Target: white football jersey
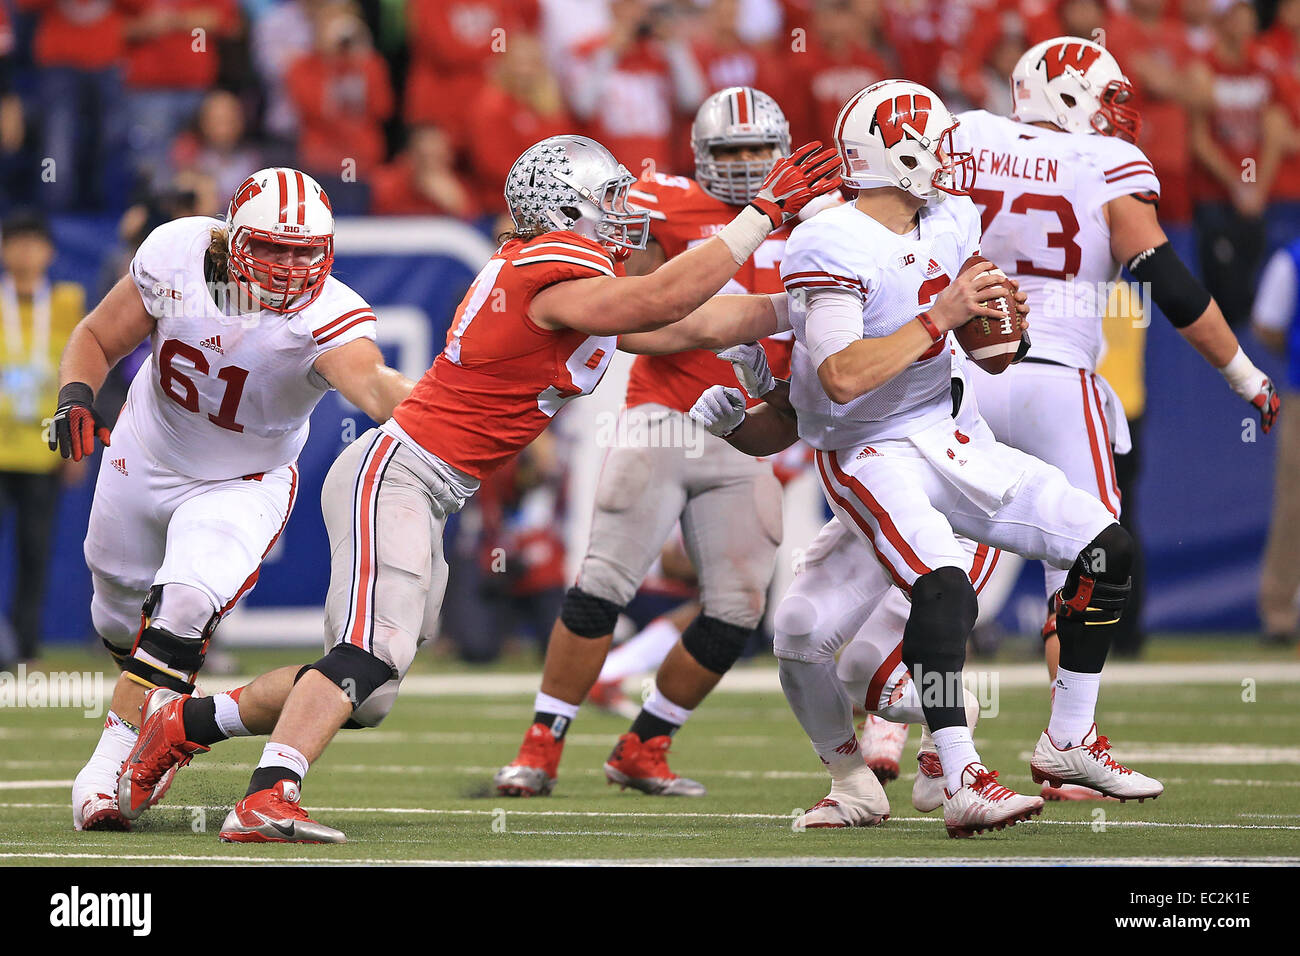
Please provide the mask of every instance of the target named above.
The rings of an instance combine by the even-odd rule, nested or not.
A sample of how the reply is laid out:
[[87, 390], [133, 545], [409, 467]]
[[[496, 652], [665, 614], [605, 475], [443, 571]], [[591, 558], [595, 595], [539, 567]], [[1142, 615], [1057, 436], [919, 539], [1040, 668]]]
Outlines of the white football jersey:
[[149, 357], [135, 375], [117, 427], [133, 427], [140, 445], [162, 466], [183, 476], [205, 479], [225, 479], [269, 471], [294, 462], [307, 439], [309, 415], [330, 386], [312, 367], [322, 353], [360, 338], [375, 338], [375, 316], [365, 300], [331, 276], [317, 299], [299, 312], [284, 314], [267, 311], [228, 315], [215, 302], [205, 275], [205, 255], [213, 229], [223, 227], [221, 220], [190, 216], [158, 226], [140, 246], [129, 269], [147, 310], [156, 318]]
[[805, 331], [806, 295], [823, 288], [846, 289], [861, 301], [864, 339], [888, 336], [929, 309], [938, 293], [958, 275], [961, 265], [980, 248], [979, 213], [966, 197], [950, 197], [940, 204], [921, 209], [919, 228], [909, 235], [897, 235], [849, 203], [825, 211], [795, 228], [788, 241], [781, 271], [789, 297], [796, 342], [792, 357], [791, 400], [798, 413], [800, 436], [816, 448], [831, 451], [869, 441], [907, 437], [951, 413], [952, 356], [948, 336], [890, 381], [846, 404], [834, 403], [822, 387], [808, 349]]
[[1028, 299], [1032, 356], [1094, 371], [1102, 348], [1102, 318], [1122, 265], [1113, 259], [1103, 207], [1108, 201], [1131, 193], [1157, 199], [1160, 185], [1150, 162], [1139, 148], [1117, 137], [1064, 132], [1036, 127], [983, 111], [962, 112], [954, 137], [957, 150], [971, 150], [978, 170], [972, 197], [982, 210], [982, 254], [1019, 282]]

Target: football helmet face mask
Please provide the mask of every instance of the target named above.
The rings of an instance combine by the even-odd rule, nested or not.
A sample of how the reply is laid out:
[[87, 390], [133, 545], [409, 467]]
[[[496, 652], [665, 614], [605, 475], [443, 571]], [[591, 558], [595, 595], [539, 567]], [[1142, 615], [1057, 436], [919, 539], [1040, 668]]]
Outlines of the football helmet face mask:
[[1099, 44], [1083, 38], [1062, 36], [1039, 43], [1022, 55], [1011, 74], [1011, 92], [1015, 119], [1026, 123], [1038, 121], [1050, 122], [1069, 132], [1116, 136], [1135, 143], [1141, 132], [1140, 114], [1129, 104], [1136, 92], [1112, 54]]
[[245, 179], [232, 198], [227, 211], [230, 279], [240, 288], [242, 299], [272, 312], [287, 313], [302, 310], [320, 295], [332, 268], [334, 256], [334, 220], [327, 194], [313, 178], [293, 168], [264, 168]]
[[645, 249], [649, 235], [649, 213], [629, 208], [626, 198], [635, 179], [601, 144], [585, 136], [565, 135], [551, 137], [531, 146], [515, 162], [507, 176], [504, 194], [515, 228], [522, 233], [569, 230], [593, 239], [611, 250], [617, 259], [624, 259], [635, 249]]
[[[745, 205], [756, 195], [778, 158], [790, 155], [790, 137], [788, 121], [774, 99], [761, 91], [748, 87], [730, 87], [712, 95], [700, 106], [692, 125], [691, 138], [696, 180], [706, 193], [730, 205]], [[737, 159], [715, 156], [715, 149], [746, 146], [769, 149], [770, 157], [759, 159]]]
[[907, 80], [885, 80], [859, 91], [843, 106], [835, 125], [835, 141], [841, 157], [843, 182], [860, 190], [893, 185], [932, 205], [941, 202], [949, 195], [968, 195], [976, 180], [973, 154], [954, 150], [953, 133], [959, 123], [932, 90]]

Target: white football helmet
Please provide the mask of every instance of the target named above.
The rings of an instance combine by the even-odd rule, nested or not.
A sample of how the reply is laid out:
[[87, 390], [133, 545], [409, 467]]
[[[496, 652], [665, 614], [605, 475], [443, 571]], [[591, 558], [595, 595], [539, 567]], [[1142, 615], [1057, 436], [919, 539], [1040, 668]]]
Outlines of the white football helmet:
[[[334, 220], [327, 194], [312, 177], [290, 167], [265, 168], [249, 176], [236, 190], [227, 211], [230, 279], [256, 304], [273, 312], [286, 313], [303, 309], [319, 296], [332, 269], [334, 254]], [[275, 262], [265, 258], [269, 246], [309, 251], [306, 256], [295, 255], [293, 263]]]
[[1015, 119], [1021, 122], [1048, 121], [1070, 132], [1118, 136], [1134, 143], [1140, 134], [1141, 124], [1137, 110], [1125, 104], [1134, 96], [1134, 87], [1123, 73], [1113, 55], [1098, 43], [1078, 37], [1062, 36], [1039, 43], [1022, 55], [1011, 73], [1011, 93]]
[[628, 192], [635, 179], [604, 146], [589, 137], [568, 134], [550, 137], [528, 148], [514, 163], [506, 179], [504, 194], [516, 230], [524, 233], [570, 230], [591, 238], [614, 251], [616, 258], [625, 258], [634, 249], [645, 249], [649, 234], [649, 213], [635, 211], [627, 205]]
[[843, 183], [861, 190], [893, 185], [931, 204], [937, 204], [950, 195], [967, 195], [975, 179], [974, 159], [970, 152], [955, 153], [952, 136], [959, 123], [935, 93], [922, 85], [906, 80], [891, 79], [876, 83], [851, 97], [840, 112], [834, 127], [834, 138], [841, 157]]
[[[706, 193], [730, 205], [745, 205], [755, 196], [778, 158], [788, 156], [790, 151], [790, 134], [787, 119], [774, 99], [761, 91], [748, 87], [729, 87], [709, 96], [698, 110], [691, 129], [691, 146], [694, 154], [695, 178]], [[715, 158], [714, 148], [735, 146], [769, 146], [774, 149], [771, 158], [759, 160]]]

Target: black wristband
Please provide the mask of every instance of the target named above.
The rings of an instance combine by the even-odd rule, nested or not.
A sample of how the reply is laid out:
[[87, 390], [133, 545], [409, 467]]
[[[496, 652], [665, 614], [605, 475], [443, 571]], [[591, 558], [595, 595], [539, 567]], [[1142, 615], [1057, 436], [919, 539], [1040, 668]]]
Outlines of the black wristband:
[[81, 404], [89, 407], [93, 405], [94, 395], [93, 391], [89, 385], [83, 382], [72, 382], [63, 386], [58, 393], [57, 407], [61, 409], [74, 404]]

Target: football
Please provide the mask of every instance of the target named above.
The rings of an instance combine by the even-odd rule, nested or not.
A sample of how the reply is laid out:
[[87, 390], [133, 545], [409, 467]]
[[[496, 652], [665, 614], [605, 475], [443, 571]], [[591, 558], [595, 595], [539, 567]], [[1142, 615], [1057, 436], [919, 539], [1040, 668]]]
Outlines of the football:
[[[991, 374], [997, 374], [1005, 370], [1012, 362], [1020, 346], [1021, 332], [1011, 304], [1006, 297], [1000, 297], [992, 301], [993, 306], [1004, 314], [1004, 318], [1000, 320], [979, 314], [955, 330], [955, 336], [968, 356], [982, 369]], [[977, 255], [969, 258], [963, 265], [959, 274], [963, 273], [974, 263], [985, 258]], [[995, 267], [992, 271], [997, 275], [1004, 276], [1001, 270]]]

